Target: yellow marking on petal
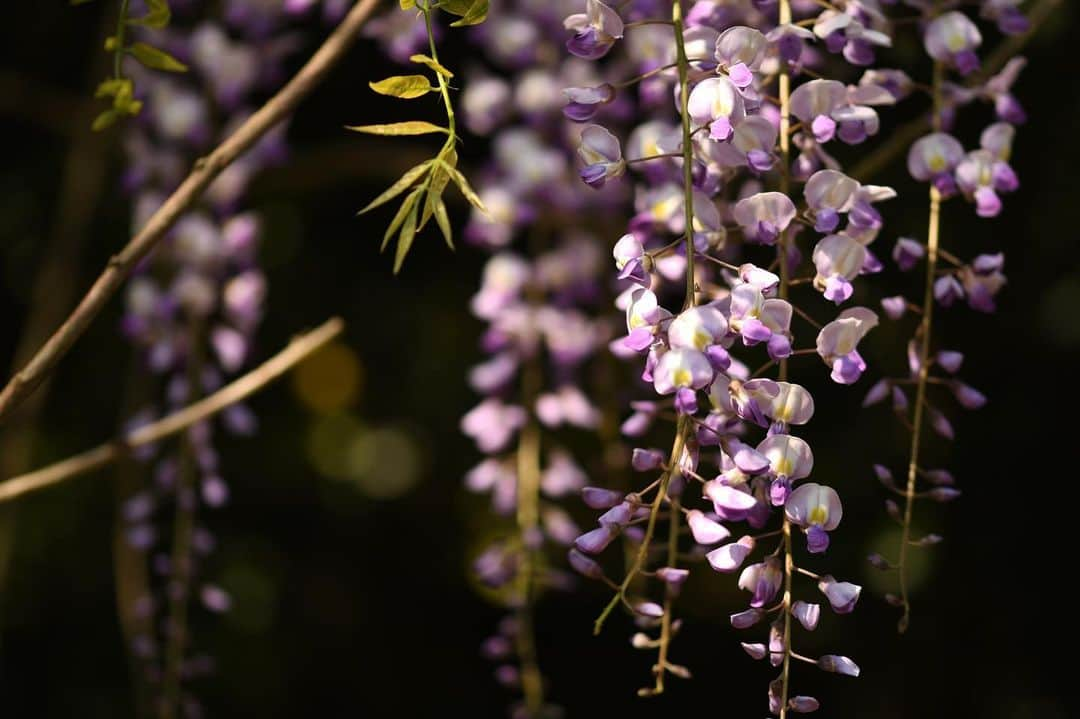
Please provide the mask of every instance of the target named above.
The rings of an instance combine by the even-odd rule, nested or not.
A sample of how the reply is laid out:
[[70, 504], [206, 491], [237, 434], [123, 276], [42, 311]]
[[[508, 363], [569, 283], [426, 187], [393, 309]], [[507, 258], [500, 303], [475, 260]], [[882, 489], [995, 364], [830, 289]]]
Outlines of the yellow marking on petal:
[[712, 341], [712, 336], [700, 328], [694, 331], [693, 340], [693, 344], [698, 351], [703, 351]]
[[687, 369], [681, 368], [673, 371], [673, 382], [676, 386], [683, 387], [691, 386], [692, 378], [691, 372]]
[[824, 525], [828, 519], [828, 511], [826, 507], [822, 505], [818, 505], [811, 510], [809, 517], [809, 523], [812, 524]]
[[778, 475], [782, 475], [787, 476], [791, 474], [793, 469], [793, 463], [788, 457], [781, 457], [774, 462], [774, 472]]
[[936, 154], [929, 157], [927, 164], [930, 170], [936, 173], [944, 171], [946, 169], [947, 165], [945, 158], [940, 154]]

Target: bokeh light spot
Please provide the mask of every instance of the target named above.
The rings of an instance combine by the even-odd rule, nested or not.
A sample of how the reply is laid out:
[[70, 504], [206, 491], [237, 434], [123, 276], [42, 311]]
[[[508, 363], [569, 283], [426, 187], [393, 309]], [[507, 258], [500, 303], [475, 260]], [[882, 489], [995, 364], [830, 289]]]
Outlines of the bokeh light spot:
[[345, 344], [334, 342], [315, 354], [298, 366], [293, 374], [293, 391], [303, 404], [311, 410], [324, 414], [340, 411], [353, 405], [358, 399], [362, 383], [363, 369], [356, 352]]

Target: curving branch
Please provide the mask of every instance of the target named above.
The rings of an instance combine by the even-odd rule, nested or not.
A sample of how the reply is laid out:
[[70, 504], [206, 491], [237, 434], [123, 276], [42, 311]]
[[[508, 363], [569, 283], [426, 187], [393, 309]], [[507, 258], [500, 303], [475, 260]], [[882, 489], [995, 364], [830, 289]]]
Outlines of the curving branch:
[[0, 503], [87, 473], [128, 455], [133, 449], [156, 443], [216, 414], [255, 393], [335, 338], [343, 331], [344, 323], [342, 319], [334, 317], [307, 333], [296, 337], [279, 353], [255, 369], [209, 396], [159, 420], [135, 430], [120, 440], [108, 443], [35, 471], [8, 480], [0, 484]]
[[193, 205], [218, 175], [269, 131], [289, 115], [343, 57], [358, 37], [360, 30], [380, 0], [361, 0], [294, 77], [275, 95], [209, 155], [198, 160], [190, 174], [123, 249], [111, 258], [106, 267], [76, 308], [22, 369], [7, 384], [0, 393], [0, 424], [9, 418], [13, 409], [26, 399], [54, 369], [103, 308], [110, 297], [118, 291], [133, 268], [165, 235], [179, 217]]

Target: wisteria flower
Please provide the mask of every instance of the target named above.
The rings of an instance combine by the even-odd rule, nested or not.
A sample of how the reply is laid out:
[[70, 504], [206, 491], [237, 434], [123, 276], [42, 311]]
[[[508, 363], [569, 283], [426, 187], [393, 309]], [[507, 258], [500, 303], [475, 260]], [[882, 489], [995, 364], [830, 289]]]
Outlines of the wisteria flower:
[[733, 289], [730, 298], [730, 312], [729, 323], [731, 330], [738, 333], [742, 338], [744, 345], [750, 346], [767, 341], [770, 356], [776, 360], [790, 355], [790, 325], [792, 314], [791, 304], [784, 300], [775, 298], [765, 298], [763, 292], [750, 284], [741, 284]]
[[761, 608], [767, 605], [775, 598], [783, 579], [783, 572], [779, 560], [774, 557], [769, 557], [766, 561], [748, 566], [744, 569], [739, 578], [738, 587], [752, 593], [750, 606], [754, 608]]
[[975, 50], [981, 45], [982, 37], [976, 25], [963, 13], [956, 11], [949, 11], [931, 20], [925, 32], [924, 43], [927, 53], [934, 59], [948, 64], [964, 75], [974, 72], [980, 66]]
[[576, 122], [587, 122], [593, 119], [602, 106], [612, 102], [615, 97], [615, 88], [611, 85], [607, 83], [592, 87], [570, 87], [563, 90], [567, 103], [563, 110], [564, 116]]
[[567, 49], [576, 56], [590, 60], [601, 58], [609, 52], [616, 40], [623, 37], [624, 23], [617, 12], [598, 0], [586, 0], [586, 12], [568, 16], [564, 21], [564, 27], [574, 32], [574, 36], [566, 42]]
[[955, 183], [952, 174], [964, 157], [963, 147], [958, 140], [946, 133], [933, 133], [917, 140], [909, 150], [907, 164], [909, 172], [914, 179], [921, 181], [931, 181], [945, 196], [955, 192]]
[[674, 318], [668, 327], [668, 341], [673, 348], [689, 348], [704, 352], [708, 347], [717, 343], [725, 336], [728, 330], [728, 323], [723, 313], [714, 305], [704, 305], [687, 309]]
[[524, 424], [527, 418], [525, 410], [519, 406], [506, 404], [497, 398], [488, 398], [468, 412], [461, 420], [462, 432], [473, 439], [481, 451], [488, 454], [500, 451], [507, 445], [513, 436]]
[[780, 235], [790, 224], [796, 215], [796, 207], [787, 195], [777, 192], [761, 192], [738, 201], [734, 209], [734, 219], [743, 228], [748, 240], [768, 245], [775, 244]]
[[1019, 185], [1019, 180], [1008, 163], [996, 158], [989, 150], [981, 149], [967, 154], [957, 167], [955, 173], [957, 185], [964, 195], [974, 200], [978, 216], [986, 218], [998, 216], [1003, 205], [997, 193], [1015, 191]]
[[839, 225], [840, 216], [851, 209], [860, 186], [859, 182], [837, 171], [827, 169], [816, 172], [808, 179], [804, 188], [804, 194], [809, 208], [814, 212], [815, 230], [822, 233], [832, 233]]
[[688, 101], [688, 112], [696, 127], [709, 126], [709, 138], [715, 140], [726, 140], [732, 136], [734, 124], [744, 116], [745, 112], [743, 99], [733, 81], [724, 76], [708, 78], [697, 84], [691, 92]]
[[867, 257], [867, 249], [860, 243], [846, 234], [841, 233], [827, 236], [817, 243], [813, 251], [812, 258], [817, 271], [814, 280], [815, 287], [824, 293], [826, 298], [839, 304], [847, 300], [852, 295], [853, 289], [850, 281], [861, 272]]
[[847, 87], [842, 83], [831, 80], [817, 79], [799, 86], [793, 92], [790, 99], [791, 114], [798, 118], [811, 133], [817, 142], [824, 143], [832, 139], [836, 133], [837, 123], [832, 116], [835, 111], [847, 104]]
[[753, 83], [753, 72], [759, 70], [769, 43], [765, 36], [758, 30], [744, 26], [736, 26], [725, 29], [717, 38], [715, 48], [715, 56], [719, 69], [723, 70], [737, 87], [746, 88]]
[[820, 553], [825, 552], [829, 544], [828, 532], [836, 528], [839, 524], [842, 517], [842, 506], [838, 495], [834, 489], [814, 483], [807, 483], [796, 488], [788, 498], [785, 507], [785, 514], [789, 521], [803, 529], [807, 536], [808, 551], [812, 553]]
[[696, 396], [695, 390], [706, 387], [713, 379], [714, 370], [706, 355], [696, 350], [684, 348], [675, 348], [664, 353], [660, 358], [654, 373], [654, 386], [657, 392], [663, 395], [676, 393], [676, 408], [682, 413], [691, 414], [697, 411]]
[[621, 176], [625, 172], [626, 164], [622, 157], [621, 149], [618, 139], [607, 130], [599, 125], [589, 125], [582, 131], [578, 154], [586, 165], [579, 173], [586, 183], [595, 188], [603, 187], [607, 179]]
[[831, 378], [836, 382], [842, 384], [851, 384], [857, 381], [867, 366], [857, 350], [858, 343], [878, 322], [878, 316], [868, 308], [856, 307], [841, 312], [836, 319], [825, 326], [819, 333], [816, 344], [817, 352], [832, 369]]

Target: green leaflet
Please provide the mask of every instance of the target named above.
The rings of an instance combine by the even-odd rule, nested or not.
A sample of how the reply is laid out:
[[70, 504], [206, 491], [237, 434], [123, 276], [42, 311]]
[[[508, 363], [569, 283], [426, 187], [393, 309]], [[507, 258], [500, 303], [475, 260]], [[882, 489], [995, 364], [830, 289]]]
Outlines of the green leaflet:
[[412, 168], [402, 175], [402, 177], [356, 214], [363, 214], [382, 205], [396, 197], [407, 189], [428, 170], [432, 162], [429, 160]]
[[403, 99], [413, 99], [438, 90], [432, 86], [427, 78], [421, 75], [408, 75], [406, 76], [393, 76], [377, 82], [369, 82], [369, 87], [379, 94], [396, 97]]
[[186, 72], [188, 67], [168, 53], [143, 42], [135, 42], [127, 51], [143, 65], [149, 68], [169, 72]]
[[440, 3], [440, 8], [449, 13], [460, 16], [459, 20], [451, 23], [451, 27], [456, 27], [480, 24], [485, 21], [489, 8], [489, 0], [448, 0]]
[[405, 135], [417, 135], [437, 133], [449, 133], [449, 129], [424, 121], [407, 121], [398, 123], [354, 126], [346, 126], [346, 129], [357, 132], [371, 134], [396, 136]]
[[453, 73], [436, 60], [424, 54], [415, 54], [409, 57], [412, 62], [423, 65], [442, 75], [447, 78], [453, 78]]
[[400, 233], [396, 250], [393, 272], [397, 274], [400, 270], [405, 258], [410, 250], [416, 235], [417, 227], [417, 215], [419, 207], [418, 204], [414, 204], [405, 220]]
[[490, 214], [479, 197], [475, 192], [462, 173], [455, 168], [444, 161], [440, 160], [440, 165], [444, 167], [469, 203], [486, 215]]

